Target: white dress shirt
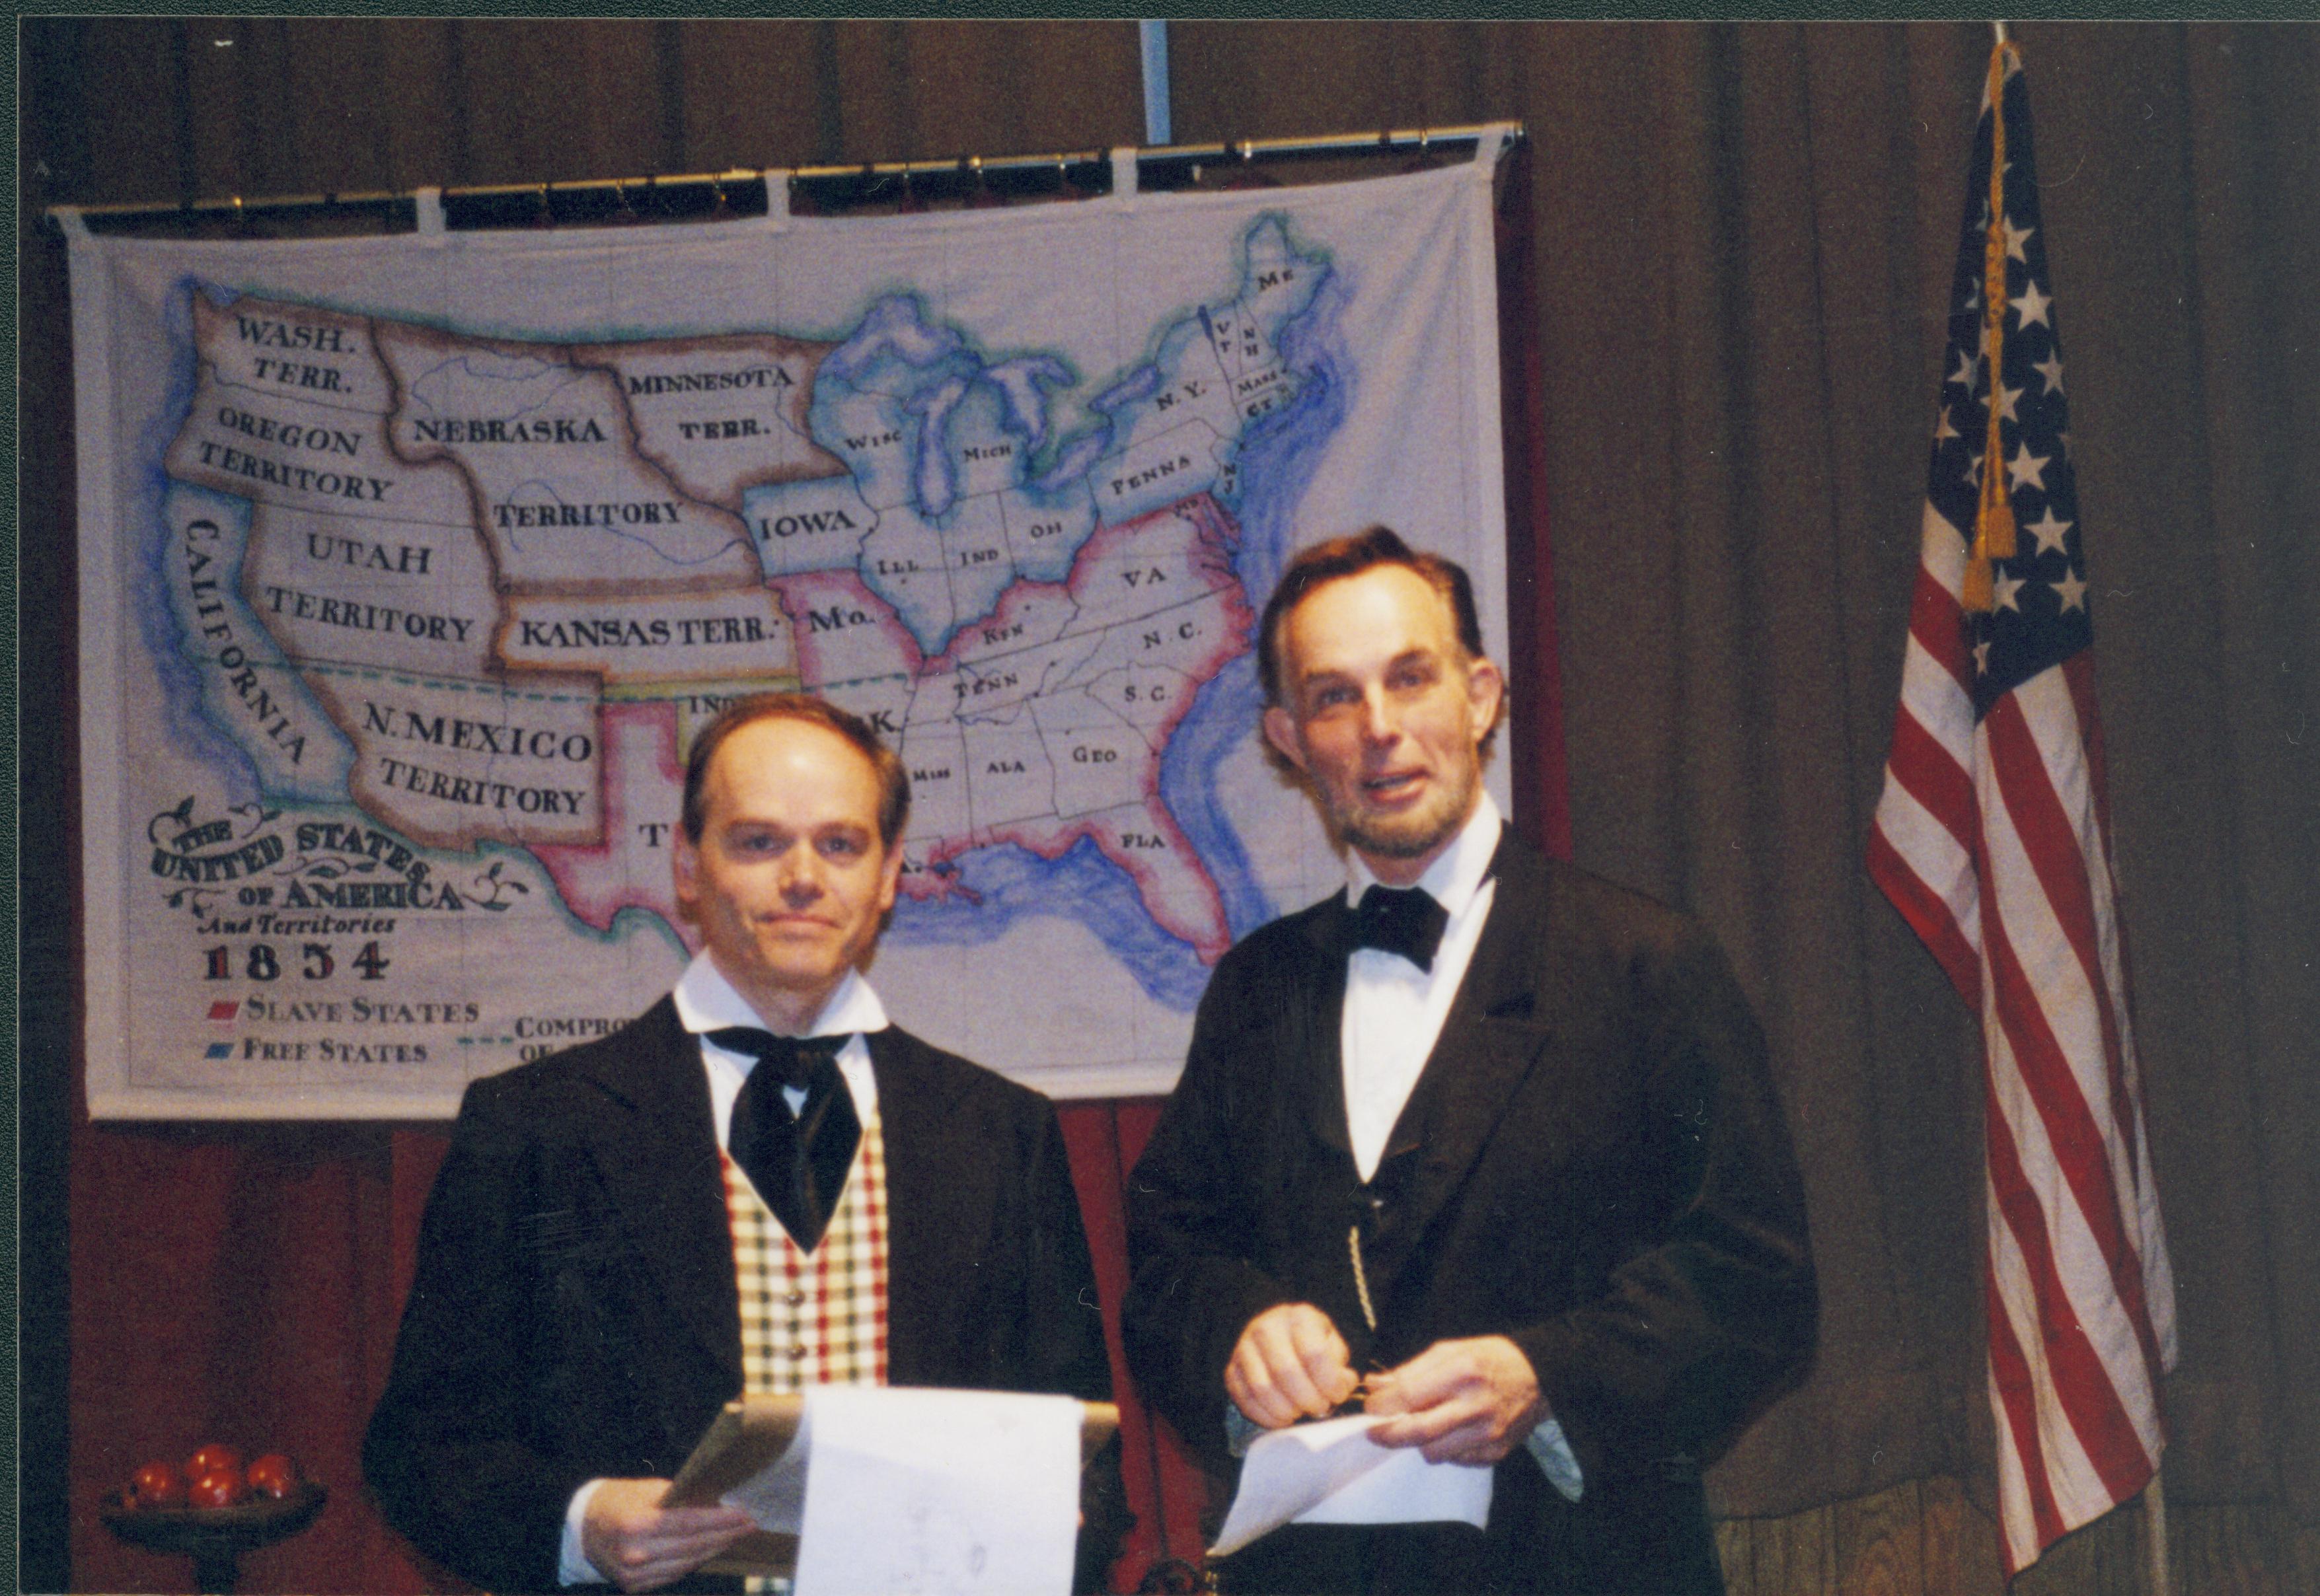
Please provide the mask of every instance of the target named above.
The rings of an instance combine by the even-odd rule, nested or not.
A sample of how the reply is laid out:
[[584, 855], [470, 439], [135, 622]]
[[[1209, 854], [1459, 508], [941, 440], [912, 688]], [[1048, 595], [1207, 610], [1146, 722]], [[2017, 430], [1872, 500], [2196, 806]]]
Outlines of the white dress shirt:
[[[1363, 1181], [1373, 1179], [1387, 1141], [1436, 1041], [1464, 976], [1494, 898], [1495, 882], [1485, 879], [1503, 827], [1500, 812], [1485, 790], [1473, 814], [1449, 847], [1427, 867], [1416, 884], [1443, 907], [1449, 919], [1429, 971], [1398, 953], [1361, 948], [1351, 954], [1342, 1014], [1342, 1058], [1350, 1141]], [[1348, 850], [1347, 903], [1355, 906], [1377, 878], [1357, 852]]]
[[[1486, 789], [1455, 842], [1426, 869], [1416, 884], [1443, 907], [1449, 918], [1430, 969], [1423, 969], [1399, 953], [1361, 948], [1351, 954], [1342, 1014], [1342, 1057], [1350, 1143], [1363, 1180], [1373, 1179], [1391, 1131], [1434, 1049], [1471, 961], [1495, 897], [1495, 882], [1486, 876], [1503, 829], [1501, 813]], [[1579, 1501], [1584, 1480], [1559, 1421], [1549, 1416], [1534, 1429], [1525, 1444], [1555, 1489], [1569, 1501]], [[1364, 890], [1378, 879], [1357, 853], [1348, 850], [1348, 904], [1357, 906]]]
[[[693, 960], [671, 994], [680, 1023], [686, 1032], [701, 1038], [699, 1048], [707, 1077], [718, 1146], [727, 1145], [733, 1106], [756, 1058], [712, 1043], [702, 1033], [735, 1025], [770, 1030], [750, 1003], [729, 982], [705, 950]], [[858, 971], [849, 969], [803, 1036], [848, 1035], [836, 1060], [861, 1122], [866, 1124], [876, 1105], [876, 1089], [865, 1034], [886, 1028], [890, 1022], [876, 994]], [[564, 1585], [602, 1582], [605, 1576], [593, 1566], [583, 1550], [582, 1528], [587, 1506], [602, 1480], [592, 1480], [577, 1489], [568, 1506], [561, 1548], [559, 1579]], [[784, 1090], [793, 1114], [802, 1107], [806, 1094], [801, 1087]]]
[[[879, 997], [858, 971], [849, 969], [803, 1036], [849, 1035], [836, 1059], [861, 1123], [865, 1124], [876, 1105], [876, 1090], [865, 1034], [887, 1028], [889, 1021]], [[731, 986], [705, 951], [692, 961], [671, 995], [683, 1029], [695, 1035], [731, 1026], [769, 1029], [748, 1001]], [[727, 1145], [733, 1105], [755, 1060], [751, 1055], [734, 1052], [702, 1037], [701, 1050], [707, 1071], [718, 1146]], [[793, 1087], [784, 1090], [793, 1114], [802, 1106], [805, 1092]]]

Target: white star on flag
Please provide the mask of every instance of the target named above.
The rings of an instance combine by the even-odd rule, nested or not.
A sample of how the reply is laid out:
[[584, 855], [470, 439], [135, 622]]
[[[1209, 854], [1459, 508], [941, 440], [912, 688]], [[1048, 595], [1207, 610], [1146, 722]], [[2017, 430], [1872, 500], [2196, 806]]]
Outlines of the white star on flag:
[[1999, 406], [2001, 418], [2006, 420], [2019, 422], [2016, 406], [2025, 391], [2020, 388], [2006, 387], [2001, 383], [1999, 389]]
[[1978, 674], [1987, 674], [1989, 668], [1989, 654], [1991, 645], [1989, 641], [1986, 639], [1972, 646], [1971, 652], [1974, 659]]
[[1980, 483], [1984, 456], [1980, 454], [1970, 455], [1963, 474], [1966, 481], [1979, 487]]
[[2018, 491], [2026, 486], [2044, 491], [2044, 488], [2042, 473], [2044, 466], [2050, 462], [2052, 456], [2031, 456], [2026, 447], [2021, 447], [2006, 464], [2010, 480], [2009, 491]]
[[2023, 247], [2036, 230], [2033, 228], [2016, 229], [2009, 217], [2004, 223], [2007, 256], [2013, 260], [2027, 263]]
[[2083, 609], [2088, 584], [2073, 571], [2070, 571], [2060, 580], [2052, 584], [2057, 594], [2062, 612], [2066, 613], [2077, 609]]
[[2047, 319], [2047, 311], [2053, 302], [2051, 296], [2042, 293], [2035, 279], [2026, 285], [2022, 294], [2014, 302], [2019, 312], [2019, 327], [2025, 329], [2035, 324], [2044, 324], [2051, 329], [2052, 324]]
[[1943, 441], [1959, 438], [1962, 435], [1956, 430], [1952, 422], [1950, 407], [1945, 405], [1941, 408], [1933, 441], [1937, 445]]
[[2033, 363], [2033, 368], [2040, 374], [2045, 382], [2044, 394], [2053, 394], [2063, 391], [2062, 363], [2057, 349], [2045, 361]]
[[2063, 539], [2073, 522], [2058, 518], [2051, 504], [2046, 509], [2041, 519], [2024, 527], [2037, 542], [2041, 553], [2064, 554]]
[[1980, 357], [1977, 355], [1969, 355], [1961, 349], [1958, 353], [1959, 367], [1948, 379], [1950, 383], [1962, 385], [1971, 396], [1977, 384], [1980, 365]]
[[2016, 595], [2025, 581], [1998, 571], [1994, 576], [1993, 588], [1993, 608], [2013, 610], [2020, 614]]

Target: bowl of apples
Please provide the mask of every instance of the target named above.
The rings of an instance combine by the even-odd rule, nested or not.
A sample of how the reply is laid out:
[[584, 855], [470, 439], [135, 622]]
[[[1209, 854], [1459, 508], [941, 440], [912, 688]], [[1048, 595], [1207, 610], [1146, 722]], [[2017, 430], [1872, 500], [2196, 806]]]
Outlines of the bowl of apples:
[[140, 1466], [122, 1489], [107, 1495], [100, 1508], [104, 1523], [121, 1538], [150, 1550], [193, 1555], [198, 1581], [204, 1591], [232, 1586], [233, 1564], [241, 1554], [272, 1544], [303, 1529], [317, 1516], [328, 1495], [322, 1484], [305, 1479], [289, 1455], [269, 1451], [246, 1462], [239, 1447], [213, 1441], [181, 1461], [157, 1458]]

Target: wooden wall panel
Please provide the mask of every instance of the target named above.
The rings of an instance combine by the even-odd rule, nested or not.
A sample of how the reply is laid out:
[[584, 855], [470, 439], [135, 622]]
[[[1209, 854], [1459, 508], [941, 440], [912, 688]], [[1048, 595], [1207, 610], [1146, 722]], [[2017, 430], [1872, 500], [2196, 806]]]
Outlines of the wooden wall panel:
[[2288, 1592], [2320, 1592], [2320, 1527], [2299, 1523], [2291, 1515], [2278, 1515], [2275, 1547], [2279, 1558], [2278, 1570], [2282, 1590]]
[[[1424, 22], [1387, 23], [1373, 43], [1382, 69], [1382, 103], [1398, 109], [1408, 107], [1418, 125], [1452, 125], [1468, 120], [1460, 108], [1472, 102], [1478, 30], [1471, 24], [1446, 25]], [[1473, 120], [1485, 120], [1488, 113], [1478, 113]]]
[[1834, 1596], [1834, 1519], [1843, 1509], [1835, 1506], [1812, 1509], [1780, 1519], [1761, 1519], [1752, 1521], [1750, 1541], [1750, 1582], [1760, 1596]]
[[1927, 1587], [1924, 1554], [1924, 1504], [1917, 1481], [1864, 1498], [1836, 1516], [1832, 1527], [1831, 1567], [1833, 1587], [1845, 1596], [1919, 1596]]
[[642, 175], [667, 167], [654, 29], [648, 21], [468, 20], [454, 23], [458, 47], [456, 90], [467, 109], [468, 167], [460, 182], [522, 183]]
[[1473, 68], [1489, 50], [1470, 23], [1350, 22], [1319, 30], [1299, 23], [1190, 22], [1171, 23], [1171, 69], [1175, 93], [1175, 133], [1180, 141], [1286, 137], [1321, 132], [1367, 131], [1380, 127], [1461, 123], [1524, 114], [1523, 108], [1507, 99], [1485, 102]]
[[1726, 1585], [1726, 1596], [1756, 1596], [1755, 1569], [1753, 1546], [1755, 1520], [1742, 1519], [1724, 1519], [1714, 1521], [1714, 1531], [1718, 1556]]
[[2170, 1548], [2179, 1586], [2186, 1596], [2305, 1596], [2295, 1588], [2281, 1585], [2271, 1514], [2241, 1504], [2206, 1505], [2186, 1511], [2170, 1506], [2169, 1515]]
[[702, 171], [813, 164], [837, 159], [835, 129], [825, 125], [823, 66], [832, 23], [753, 19], [695, 22], [684, 27], [678, 40], [684, 170]]
[[[991, 46], [1005, 58], [1002, 80], [1009, 86], [1008, 122], [1003, 134], [988, 135], [975, 153], [1022, 153], [1139, 144], [1145, 141], [1139, 43], [1136, 25], [1130, 22], [1047, 23], [992, 38]], [[953, 142], [942, 153], [968, 153]]]
[[1065, 23], [1056, 30], [1054, 42], [1030, 50], [1031, 32], [1020, 24], [997, 28], [974, 21], [932, 21], [911, 31], [903, 42], [919, 155], [931, 158], [990, 150], [1030, 150], [1040, 145], [1027, 126], [1035, 116], [1047, 122], [1046, 88], [1072, 81], [1079, 64], [1066, 41], [1079, 31]]
[[[2140, 1499], [2066, 1537], [2008, 1585], [2003, 1577], [1996, 1522], [1970, 1499], [1956, 1480], [1944, 1476], [1912, 1481], [1882, 1492], [1781, 1518], [1734, 1518], [1718, 1520], [1715, 1528], [1728, 1596], [2150, 1596], [2143, 1506]], [[2313, 1596], [2320, 1585], [2320, 1535], [2273, 1504], [2170, 1504], [2168, 1511], [2173, 1596]]]
[[110, 198], [168, 202], [201, 196], [195, 148], [179, 140], [185, 102], [181, 25], [167, 20], [141, 18], [89, 22], [77, 39], [81, 98], [70, 110], [77, 114], [87, 153], [88, 169], [71, 176]]
[[831, 79], [838, 88], [833, 117], [839, 149], [877, 152], [858, 158], [900, 159], [923, 155], [916, 141], [918, 119], [907, 95], [847, 93], [847, 86], [898, 82], [909, 72], [909, 54], [904, 40], [904, 24], [894, 22], [871, 22], [834, 31], [829, 55], [834, 68]]
[[196, 187], [203, 195], [251, 194], [283, 191], [279, 175], [292, 167], [293, 153], [279, 147], [286, 116], [267, 114], [269, 95], [281, 86], [282, 40], [280, 26], [251, 19], [195, 17], [177, 23], [177, 44], [183, 64], [186, 125], [190, 140]]
[[281, 182], [311, 185], [327, 193], [392, 186], [394, 129], [399, 124], [428, 118], [427, 97], [389, 82], [388, 68], [391, 34], [358, 20], [333, 19], [294, 33], [281, 22], [269, 24], [290, 37], [279, 116], [303, 164], [284, 172]]
[[1970, 1503], [1959, 1481], [1944, 1475], [1918, 1482], [1920, 1525], [1926, 1596], [1975, 1596], [2001, 1583], [2000, 1561], [1995, 1522]]
[[438, 23], [397, 19], [372, 25], [377, 46], [377, 77], [371, 93], [395, 104], [397, 113], [385, 117], [379, 169], [363, 181], [397, 191], [456, 180], [452, 174], [465, 174], [464, 108], [455, 106], [451, 90], [449, 30]]

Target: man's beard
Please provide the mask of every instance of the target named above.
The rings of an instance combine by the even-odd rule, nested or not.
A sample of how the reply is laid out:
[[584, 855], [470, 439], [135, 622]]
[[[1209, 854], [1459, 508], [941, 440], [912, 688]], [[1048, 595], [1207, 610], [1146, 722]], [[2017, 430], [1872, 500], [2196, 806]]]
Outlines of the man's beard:
[[1471, 816], [1478, 798], [1480, 774], [1479, 762], [1468, 764], [1457, 783], [1438, 789], [1434, 800], [1409, 813], [1393, 816], [1337, 813], [1330, 816], [1333, 828], [1345, 844], [1364, 854], [1393, 859], [1413, 859], [1425, 856], [1456, 834]]

